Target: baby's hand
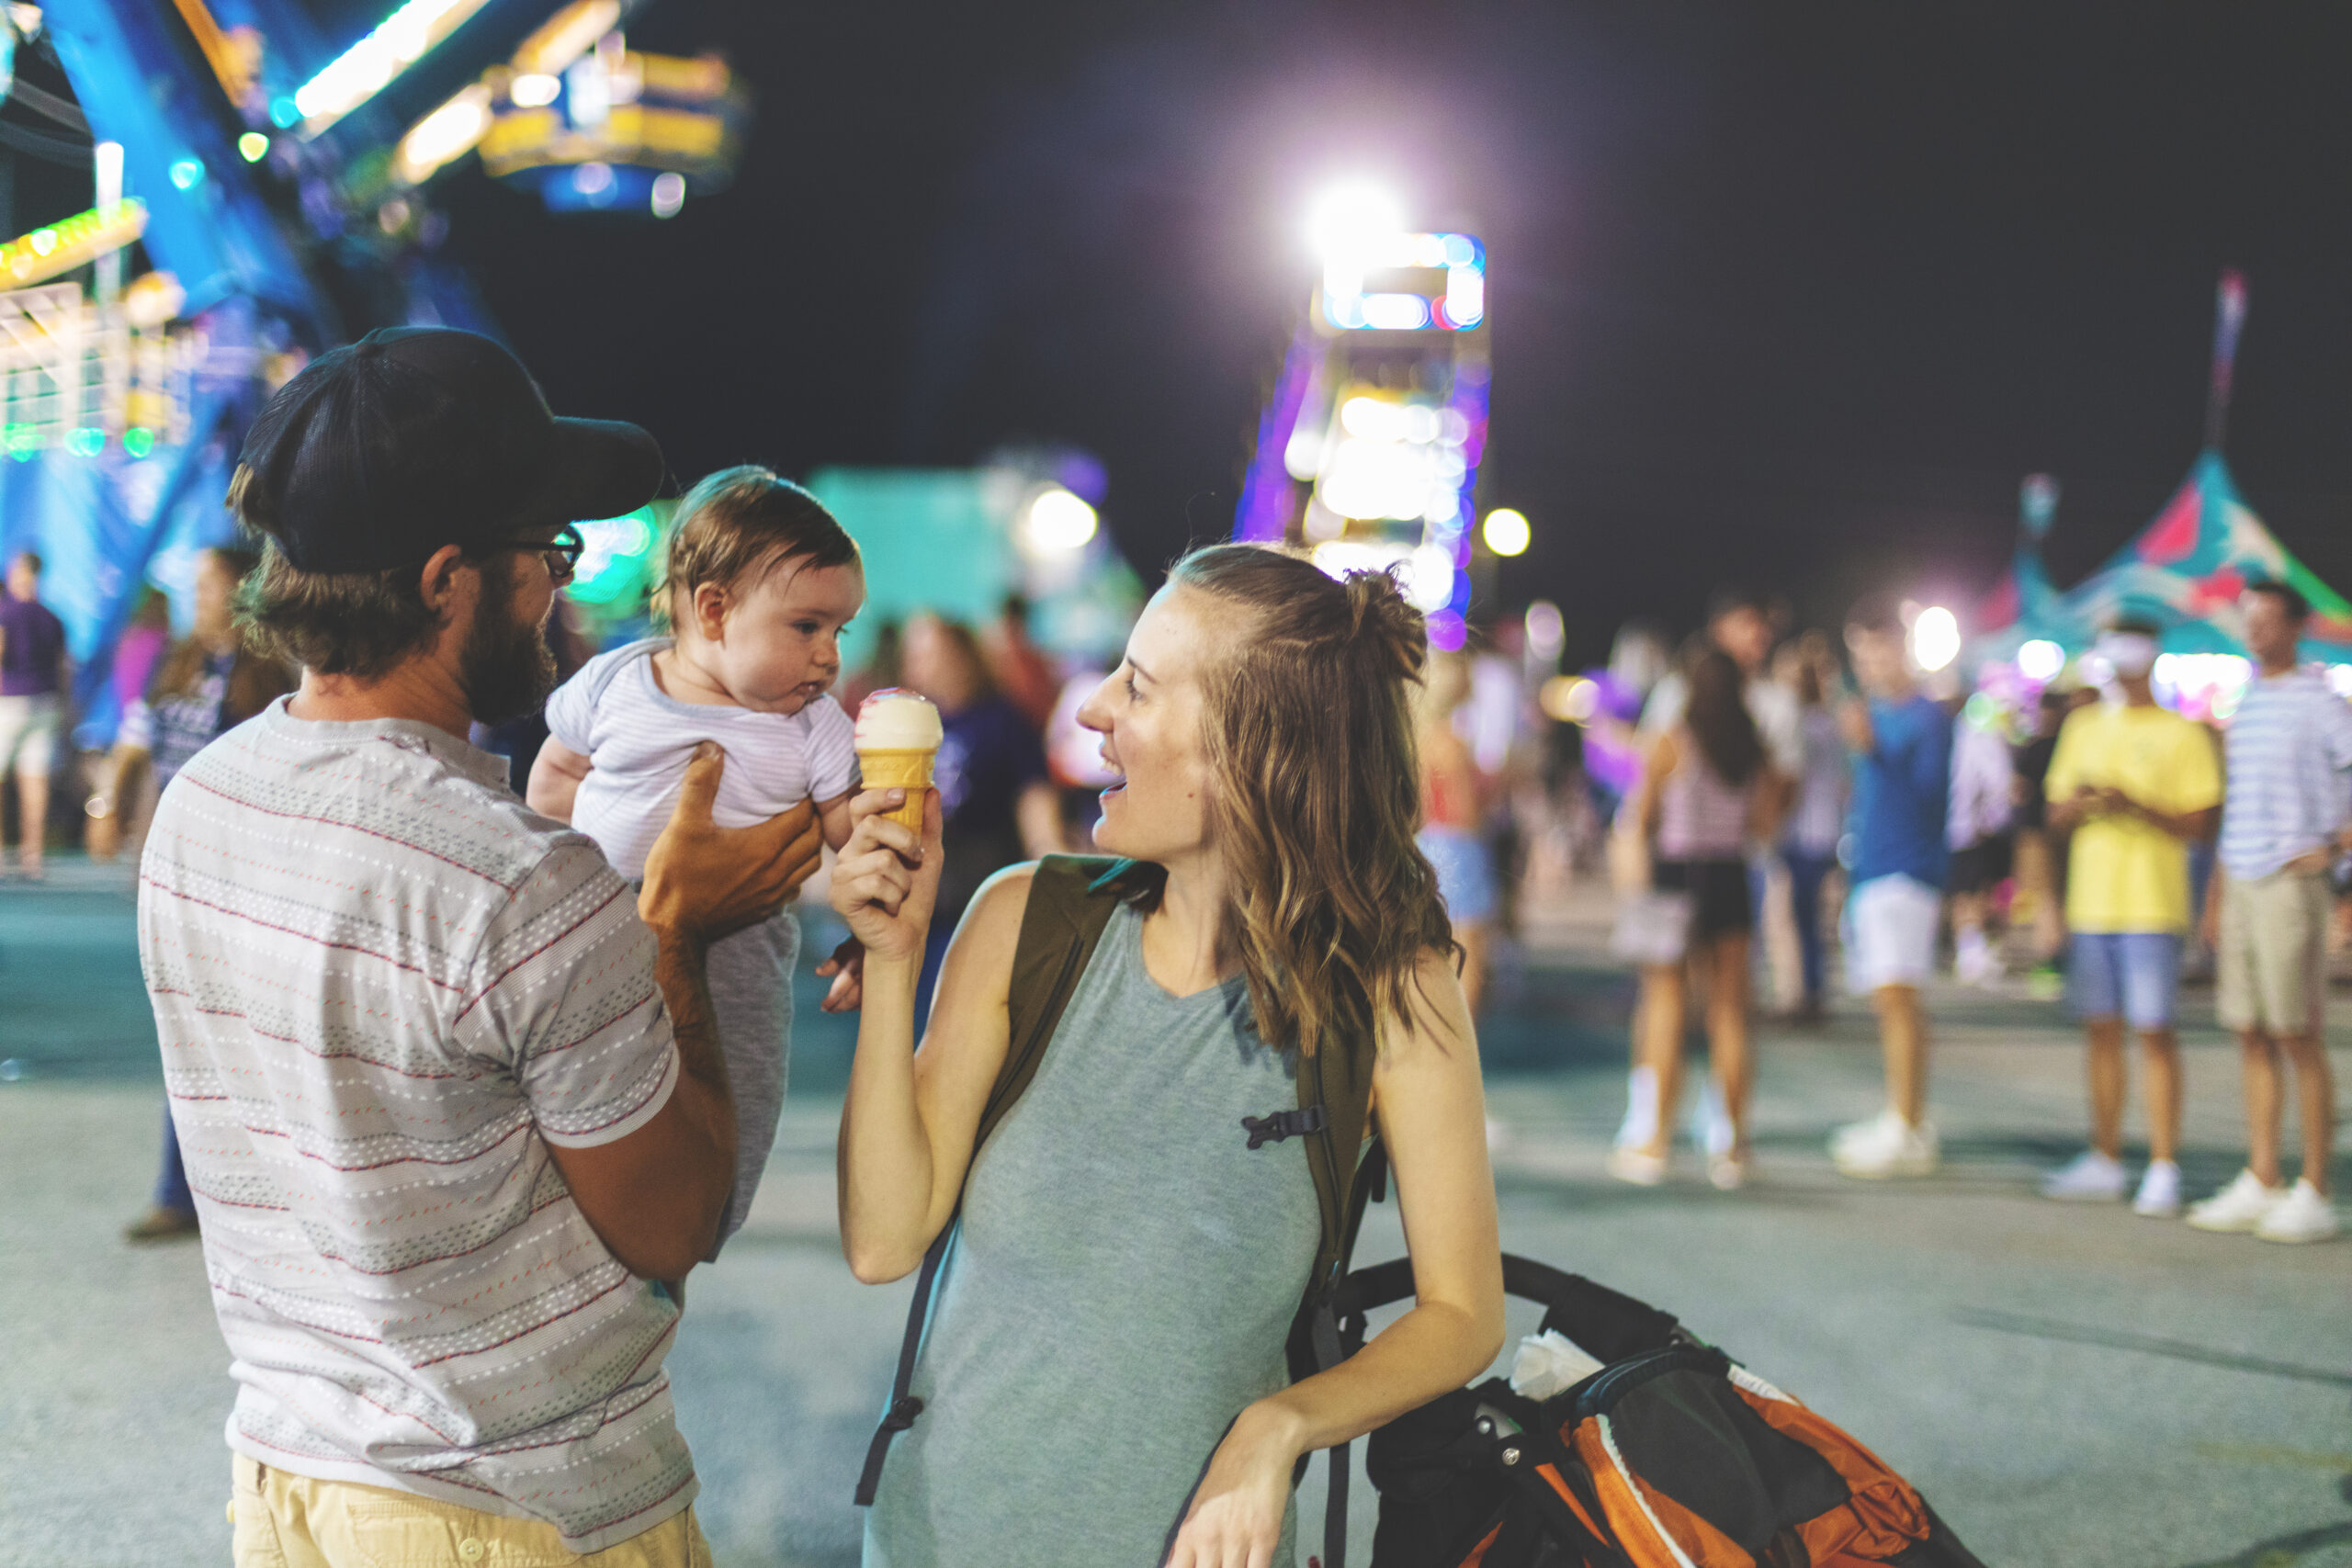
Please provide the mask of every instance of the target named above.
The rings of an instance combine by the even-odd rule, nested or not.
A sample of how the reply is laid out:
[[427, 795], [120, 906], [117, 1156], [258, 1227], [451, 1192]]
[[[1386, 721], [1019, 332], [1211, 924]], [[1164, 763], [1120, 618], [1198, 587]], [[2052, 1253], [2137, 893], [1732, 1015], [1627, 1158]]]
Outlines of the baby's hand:
[[842, 1012], [858, 1009], [862, 1001], [862, 981], [865, 950], [854, 936], [841, 943], [831, 956], [818, 966], [815, 972], [820, 977], [831, 976], [832, 984], [820, 1006], [822, 1011]]

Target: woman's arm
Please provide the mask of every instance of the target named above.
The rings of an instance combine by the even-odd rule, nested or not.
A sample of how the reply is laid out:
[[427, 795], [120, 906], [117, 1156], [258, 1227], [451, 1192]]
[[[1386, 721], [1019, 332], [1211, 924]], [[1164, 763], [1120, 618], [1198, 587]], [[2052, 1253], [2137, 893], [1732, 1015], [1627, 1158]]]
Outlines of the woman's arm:
[[866, 949], [857, 1048], [844, 1102], [838, 1156], [839, 1213], [844, 1256], [862, 1282], [885, 1283], [912, 1271], [954, 1212], [987, 1099], [1007, 1050], [1009, 983], [1032, 867], [1011, 867], [982, 885], [948, 947], [921, 1050], [914, 1049], [914, 1000], [943, 856], [937, 796], [930, 795], [922, 840], [880, 815], [902, 791], [866, 791], [852, 802], [856, 826], [833, 871], [833, 905]]
[[[578, 788], [592, 770], [591, 760], [550, 739], [544, 742], [535, 761], [526, 784], [526, 802], [534, 811], [567, 824], [571, 823]], [[831, 819], [826, 824], [830, 838]]]
[[1660, 734], [1651, 740], [1645, 755], [1642, 772], [1631, 803], [1634, 826], [1645, 842], [1654, 838], [1658, 825], [1664, 784], [1679, 765], [1679, 749], [1671, 731]]
[[1379, 1123], [1394, 1169], [1415, 1283], [1415, 1304], [1346, 1361], [1245, 1408], [1212, 1459], [1169, 1561], [1169, 1568], [1255, 1568], [1267, 1561], [1280, 1532], [1296, 1456], [1351, 1439], [1466, 1383], [1490, 1365], [1502, 1342], [1504, 1299], [1495, 1190], [1487, 1156], [1483, 1094], [1476, 1038], [1452, 964], [1434, 953], [1423, 958], [1410, 1015], [1387, 1033], [1373, 1077]]

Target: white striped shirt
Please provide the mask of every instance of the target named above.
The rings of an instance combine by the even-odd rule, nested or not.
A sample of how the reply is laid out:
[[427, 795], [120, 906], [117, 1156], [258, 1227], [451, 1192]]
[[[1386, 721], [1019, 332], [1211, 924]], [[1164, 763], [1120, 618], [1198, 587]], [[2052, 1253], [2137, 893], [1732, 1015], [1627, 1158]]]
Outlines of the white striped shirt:
[[2217, 853], [2222, 866], [2240, 880], [2267, 876], [2324, 841], [2352, 818], [2352, 785], [2345, 775], [2352, 767], [2352, 707], [2335, 694], [2319, 670], [2304, 667], [2278, 676], [2258, 675], [2246, 686], [2225, 735], [2226, 793]]
[[580, 1213], [548, 1146], [605, 1144], [644, 1124], [670, 1097], [679, 1069], [670, 1021], [653, 977], [654, 944], [624, 883], [586, 839], [527, 810], [506, 787], [506, 763], [425, 724], [303, 722], [281, 700], [196, 755], [164, 793], [141, 865], [140, 947], [218, 1317], [240, 1391], [226, 1433], [232, 1448], [265, 1464], [552, 1522], [573, 1551], [593, 1552], [647, 1530], [691, 1503], [696, 1486], [662, 1368], [678, 1310], [614, 1258]]
[[654, 676], [651, 655], [671, 646], [667, 637], [635, 642], [594, 658], [548, 698], [545, 715], [552, 739], [593, 763], [575, 797], [571, 823], [595, 840], [622, 876], [641, 879], [646, 856], [673, 815], [694, 750], [705, 739], [719, 743], [727, 757], [713, 810], [714, 821], [723, 829], [757, 826], [808, 798], [823, 802], [855, 789], [859, 777], [852, 720], [830, 694], [820, 695], [792, 715], [684, 702], [662, 692]]

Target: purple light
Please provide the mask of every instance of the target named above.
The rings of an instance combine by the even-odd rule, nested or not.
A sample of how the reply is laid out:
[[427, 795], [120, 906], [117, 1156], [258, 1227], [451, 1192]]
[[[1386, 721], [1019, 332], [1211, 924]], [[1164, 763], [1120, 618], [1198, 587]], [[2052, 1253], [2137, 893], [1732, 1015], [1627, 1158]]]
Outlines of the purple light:
[[1450, 608], [1430, 613], [1425, 621], [1427, 637], [1431, 648], [1443, 651], [1458, 650], [1464, 644], [1467, 632], [1463, 616]]
[[1285, 455], [1320, 353], [1311, 324], [1302, 323], [1289, 348], [1277, 390], [1261, 416], [1257, 443], [1237, 509], [1233, 538], [1240, 542], [1280, 543], [1285, 536], [1296, 496], [1285, 463]]

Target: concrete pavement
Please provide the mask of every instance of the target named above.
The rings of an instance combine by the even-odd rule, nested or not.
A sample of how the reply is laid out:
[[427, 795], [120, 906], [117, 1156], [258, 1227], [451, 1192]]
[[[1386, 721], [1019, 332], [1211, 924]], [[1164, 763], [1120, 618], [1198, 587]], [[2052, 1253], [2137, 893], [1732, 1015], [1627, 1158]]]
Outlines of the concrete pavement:
[[[1915, 1480], [1987, 1563], [2096, 1568], [2352, 1568], [2352, 1509], [2337, 1487], [2352, 1465], [2352, 1244], [2286, 1248], [2034, 1198], [2030, 1179], [2080, 1142], [2079, 1051], [2055, 1008], [2015, 996], [1939, 991], [1935, 1100], [1950, 1163], [1928, 1181], [1874, 1186], [1838, 1179], [1821, 1151], [1829, 1126], [1876, 1108], [1876, 1052], [1868, 1018], [1849, 1006], [1815, 1035], [1767, 1030], [1760, 1046], [1759, 1181], [1736, 1195], [1713, 1192], [1686, 1158], [1668, 1186], [1642, 1191], [1607, 1180], [1600, 1161], [1623, 1104], [1623, 1021], [1631, 987], [1595, 954], [1589, 910], [1547, 910], [1533, 962], [1503, 978], [1484, 1029], [1507, 1247], [1645, 1296], [1851, 1429]], [[65, 863], [42, 891], [0, 886], [0, 1293], [12, 1353], [0, 1386], [0, 1564], [184, 1564], [224, 1560], [226, 1367], [193, 1245], [134, 1250], [117, 1238], [152, 1182], [160, 1091], [122, 877]], [[722, 1565], [825, 1568], [855, 1562], [858, 1521], [848, 1495], [896, 1346], [907, 1287], [861, 1288], [840, 1260], [833, 1226], [832, 1134], [849, 1035], [804, 1009], [786, 1122], [751, 1223], [718, 1267], [698, 1271], [671, 1371], [706, 1487], [700, 1511]], [[2191, 998], [2188, 1173], [2198, 1192], [2229, 1178], [2241, 1143], [2234, 1060], [2201, 995]], [[1401, 1249], [1391, 1211], [1367, 1224], [1363, 1261]], [[1356, 1562], [1369, 1551], [1372, 1494], [1358, 1484]], [[1320, 1464], [1301, 1502], [1319, 1519]], [[1514, 1309], [1514, 1338], [1536, 1314]]]

